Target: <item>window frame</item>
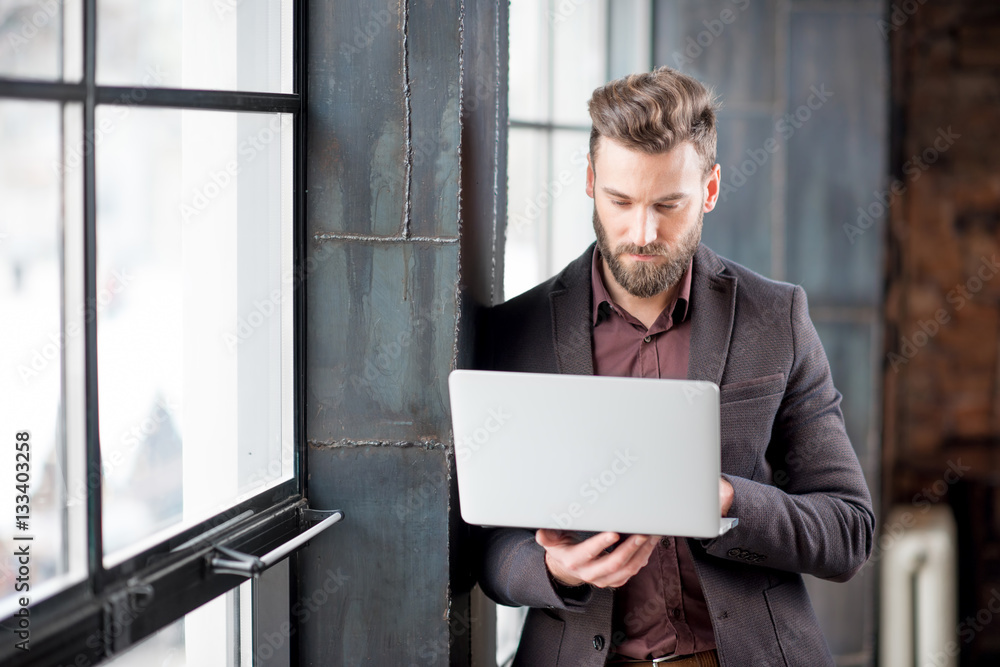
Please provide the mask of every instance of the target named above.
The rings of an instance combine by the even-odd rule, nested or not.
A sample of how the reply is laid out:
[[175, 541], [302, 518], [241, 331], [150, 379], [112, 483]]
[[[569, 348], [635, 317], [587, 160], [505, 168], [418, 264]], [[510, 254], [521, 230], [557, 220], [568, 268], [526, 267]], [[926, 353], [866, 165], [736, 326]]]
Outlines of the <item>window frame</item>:
[[[304, 291], [306, 159], [306, 1], [292, 0], [292, 93], [270, 93], [169, 88], [145, 88], [142, 100], [128, 94], [133, 87], [96, 84], [97, 0], [82, 0], [83, 72], [80, 82], [44, 81], [0, 77], [0, 100], [41, 101], [82, 104], [84, 145], [94, 146], [96, 106], [124, 104], [145, 107], [291, 114], [293, 138], [292, 221], [294, 280], [292, 285], [293, 429], [293, 477], [269, 488], [110, 567], [105, 567], [103, 550], [101, 460], [98, 421], [97, 318], [87, 318], [84, 330], [85, 367], [87, 567], [85, 579], [29, 606], [30, 651], [17, 650], [13, 633], [0, 646], [0, 663], [7, 665], [93, 665], [119, 654], [198, 607], [247, 581], [244, 576], [215, 572], [209, 561], [219, 545], [258, 557], [291, 540], [319, 518], [307, 511], [304, 395], [305, 295]], [[88, 150], [76, 177], [83, 179], [84, 271], [84, 304], [97, 305], [96, 265], [96, 151]], [[17, 627], [16, 614], [0, 620], [0, 627], [11, 631]], [[289, 587], [296, 581], [294, 558], [289, 563]], [[293, 665], [297, 654], [294, 642], [291, 647]]]

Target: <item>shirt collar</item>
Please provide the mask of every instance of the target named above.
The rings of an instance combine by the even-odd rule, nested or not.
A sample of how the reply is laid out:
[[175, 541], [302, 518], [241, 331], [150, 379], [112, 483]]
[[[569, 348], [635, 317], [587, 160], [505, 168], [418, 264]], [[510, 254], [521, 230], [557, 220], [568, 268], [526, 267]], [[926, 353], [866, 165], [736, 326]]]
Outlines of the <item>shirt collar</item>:
[[[600, 256], [599, 251], [595, 245], [592, 257], [592, 264], [591, 273], [593, 310], [592, 315], [592, 323], [595, 327], [610, 316], [610, 312], [614, 311], [623, 316], [621, 311], [611, 298], [604, 283], [600, 268]], [[674, 301], [665, 308], [666, 312], [671, 312], [674, 324], [678, 324], [688, 318], [692, 276], [693, 256], [682, 278], [679, 292]]]

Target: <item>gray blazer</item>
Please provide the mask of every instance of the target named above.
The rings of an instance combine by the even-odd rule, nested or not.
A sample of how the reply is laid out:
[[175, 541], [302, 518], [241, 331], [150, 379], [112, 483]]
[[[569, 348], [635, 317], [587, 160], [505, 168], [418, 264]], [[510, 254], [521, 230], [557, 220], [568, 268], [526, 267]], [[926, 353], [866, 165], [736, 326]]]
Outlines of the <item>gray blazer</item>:
[[[722, 666], [785, 665], [811, 667], [834, 664], [799, 573], [836, 581], [850, 580], [871, 554], [875, 522], [869, 491], [845, 430], [838, 391], [834, 388], [826, 355], [809, 317], [803, 288], [772, 281], [719, 256], [702, 244], [694, 257], [691, 302], [692, 331], [688, 378], [715, 382], [721, 387], [722, 471], [736, 493], [729, 515], [740, 518], [738, 526], [716, 540], [688, 540], [713, 624]], [[514, 665], [534, 666], [603, 666], [613, 639], [610, 635], [613, 590], [589, 588], [575, 600], [560, 596], [547, 577], [543, 549], [535, 543], [533, 530], [496, 529], [483, 533], [480, 584], [492, 600], [505, 605], [530, 607]], [[492, 309], [487, 316], [481, 366], [499, 370], [593, 375], [590, 267], [593, 245], [561, 273], [524, 294]]]

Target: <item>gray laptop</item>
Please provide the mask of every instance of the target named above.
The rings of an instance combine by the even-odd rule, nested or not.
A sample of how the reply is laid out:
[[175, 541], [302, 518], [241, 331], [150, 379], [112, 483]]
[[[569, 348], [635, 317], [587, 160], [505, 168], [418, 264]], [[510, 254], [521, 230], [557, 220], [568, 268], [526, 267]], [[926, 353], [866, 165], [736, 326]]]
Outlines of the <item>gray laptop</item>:
[[736, 518], [720, 518], [719, 493], [720, 461], [719, 389], [713, 382], [457, 370], [450, 373], [449, 386], [462, 519], [478, 525], [596, 531], [709, 538], [720, 535], [736, 524]]

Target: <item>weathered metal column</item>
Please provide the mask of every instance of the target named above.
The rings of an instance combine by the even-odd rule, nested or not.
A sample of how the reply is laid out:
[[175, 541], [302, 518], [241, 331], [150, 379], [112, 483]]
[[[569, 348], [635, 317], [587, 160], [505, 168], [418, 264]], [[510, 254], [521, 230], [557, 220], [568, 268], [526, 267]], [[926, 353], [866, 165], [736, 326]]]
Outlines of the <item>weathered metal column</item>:
[[308, 110], [305, 431], [308, 444], [308, 495], [314, 508], [343, 508], [347, 517], [340, 527], [314, 540], [298, 557], [298, 599], [292, 603], [300, 665], [469, 665], [471, 652], [469, 563], [457, 508], [446, 381], [449, 370], [468, 363], [476, 305], [497, 299], [502, 281], [502, 245], [505, 191], [507, 2], [325, 0], [308, 3]]

